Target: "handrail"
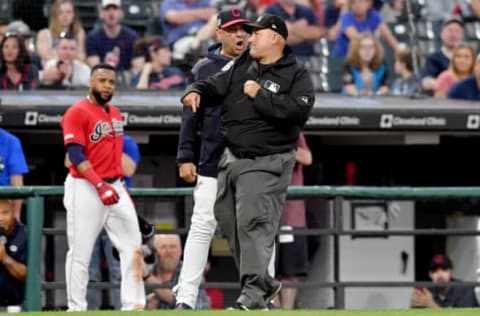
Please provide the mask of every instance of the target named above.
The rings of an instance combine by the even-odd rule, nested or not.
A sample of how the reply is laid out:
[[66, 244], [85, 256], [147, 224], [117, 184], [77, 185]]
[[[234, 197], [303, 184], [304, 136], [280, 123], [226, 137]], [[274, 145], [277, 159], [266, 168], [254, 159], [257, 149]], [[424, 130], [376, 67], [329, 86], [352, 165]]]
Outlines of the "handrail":
[[[332, 198], [336, 196], [341, 196], [349, 198], [369, 198], [400, 199], [416, 199], [427, 198], [432, 199], [436, 198], [440, 199], [455, 198], [480, 197], [480, 187], [387, 187], [365, 186], [290, 186], [288, 189], [288, 198], [301, 197], [327, 197]], [[35, 186], [13, 187], [6, 186], [0, 188], [0, 197], [22, 198], [34, 196], [57, 196], [63, 194], [63, 186]], [[155, 197], [165, 197], [190, 196], [193, 192], [193, 188], [134, 188], [130, 190], [132, 196]]]
[[[0, 187], [0, 198], [27, 198], [27, 211], [28, 237], [28, 254], [25, 307], [25, 311], [41, 311], [41, 291], [42, 285], [40, 274], [41, 239], [43, 231], [44, 196], [58, 196], [63, 195], [64, 190], [63, 186], [25, 186], [23, 187]], [[358, 186], [291, 186], [288, 190], [288, 198], [322, 197], [334, 199], [334, 214], [340, 209], [343, 198], [396, 199], [457, 199], [473, 197], [480, 197], [480, 187], [380, 187]], [[418, 235], [478, 235], [478, 231], [466, 230], [431, 230], [395, 231], [384, 232], [352, 231], [344, 230], [342, 226], [341, 211], [335, 221], [335, 228], [324, 230], [317, 230], [316, 233], [333, 235], [336, 240], [342, 235], [361, 234]], [[170, 197], [191, 196], [194, 188], [135, 188], [131, 190], [131, 195], [137, 197]], [[355, 286], [355, 283], [341, 282], [336, 274], [333, 285], [336, 289], [336, 305], [338, 309], [344, 306], [344, 291], [346, 286]], [[338, 261], [338, 253], [335, 253], [335, 261]]]

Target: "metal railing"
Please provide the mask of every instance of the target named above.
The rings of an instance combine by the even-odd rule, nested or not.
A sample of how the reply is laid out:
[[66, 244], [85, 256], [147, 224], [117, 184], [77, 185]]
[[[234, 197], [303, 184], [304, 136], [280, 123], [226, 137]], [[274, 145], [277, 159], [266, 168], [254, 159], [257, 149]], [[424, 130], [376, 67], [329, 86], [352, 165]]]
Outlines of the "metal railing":
[[[345, 287], [413, 286], [417, 285], [432, 286], [433, 282], [340, 282], [339, 267], [339, 248], [340, 236], [349, 235], [364, 235], [373, 236], [386, 234], [391, 235], [480, 235], [479, 230], [449, 229], [424, 229], [377, 231], [345, 230], [343, 226], [343, 200], [348, 199], [382, 199], [389, 200], [393, 199], [402, 200], [437, 199], [459, 199], [480, 197], [480, 187], [373, 187], [351, 186], [290, 186], [288, 192], [288, 199], [298, 198], [319, 197], [333, 199], [333, 227], [325, 229], [314, 229], [294, 230], [294, 233], [302, 235], [332, 235], [334, 240], [334, 275], [333, 282], [304, 282], [298, 287], [323, 287], [333, 288], [335, 292], [335, 308], [345, 308]], [[26, 311], [38, 311], [42, 309], [41, 302], [41, 295], [42, 287], [45, 289], [65, 286], [60, 282], [47, 282], [52, 284], [42, 284], [40, 267], [41, 253], [41, 246], [44, 218], [44, 198], [48, 196], [58, 196], [63, 195], [63, 186], [33, 186], [31, 187], [0, 187], [0, 198], [25, 198], [27, 214], [26, 219], [28, 227], [28, 244], [27, 275], [24, 307]], [[168, 197], [191, 196], [193, 192], [192, 188], [135, 188], [130, 190], [133, 197]], [[480, 285], [478, 282], [454, 282], [450, 284], [466, 286]], [[223, 282], [215, 282], [209, 286], [232, 288], [232, 283], [224, 286]], [[292, 233], [292, 230], [279, 233]]]

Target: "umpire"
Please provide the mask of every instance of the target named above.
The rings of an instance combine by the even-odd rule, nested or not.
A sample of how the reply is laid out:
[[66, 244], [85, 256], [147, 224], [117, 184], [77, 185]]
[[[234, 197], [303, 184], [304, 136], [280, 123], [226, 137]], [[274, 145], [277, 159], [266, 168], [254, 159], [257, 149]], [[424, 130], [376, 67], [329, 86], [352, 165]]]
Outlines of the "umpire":
[[249, 49], [237, 58], [226, 65], [221, 72], [205, 80], [197, 82], [188, 87], [181, 102], [195, 111], [200, 105], [205, 106], [219, 103], [210, 102], [216, 98], [223, 100], [222, 129], [226, 147], [219, 163], [218, 188], [215, 210], [215, 216], [230, 245], [234, 258], [240, 273], [241, 293], [237, 299], [234, 308], [245, 310], [266, 308], [267, 302], [278, 293], [282, 285], [267, 274], [268, 263], [271, 256], [287, 190], [295, 160], [296, 143], [300, 132], [306, 121], [314, 102], [314, 92], [308, 72], [298, 64], [290, 48], [285, 44], [288, 33], [286, 25], [282, 19], [274, 15], [264, 14], [253, 23], [244, 24], [244, 29], [251, 34], [249, 41], [251, 45]]

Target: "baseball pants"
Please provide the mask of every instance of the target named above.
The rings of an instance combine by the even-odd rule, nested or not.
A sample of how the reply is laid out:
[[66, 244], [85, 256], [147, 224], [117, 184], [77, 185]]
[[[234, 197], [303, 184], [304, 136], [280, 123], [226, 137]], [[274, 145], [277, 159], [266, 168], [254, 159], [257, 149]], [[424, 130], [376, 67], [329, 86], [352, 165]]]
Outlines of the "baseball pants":
[[104, 228], [113, 244], [118, 250], [120, 255], [121, 281], [121, 296], [122, 310], [136, 310], [143, 309], [145, 305], [145, 293], [142, 274], [143, 255], [141, 245], [141, 239], [136, 212], [132, 201], [122, 181], [118, 180], [111, 184], [119, 194], [120, 198], [118, 203], [110, 206], [103, 205], [94, 187], [86, 180], [68, 175], [65, 182], [64, 205], [67, 211], [67, 240], [69, 249], [66, 258], [66, 278], [68, 311], [83, 311], [87, 310], [86, 294], [89, 276], [88, 269], [95, 241], [100, 232]]
[[[183, 263], [178, 283], [173, 289], [176, 296], [176, 301], [184, 303], [194, 308], [196, 304], [199, 289], [208, 257], [210, 243], [216, 228], [217, 222], [214, 216], [214, 207], [217, 191], [217, 178], [209, 177], [199, 175], [197, 181], [193, 194], [194, 204], [190, 227], [184, 249]], [[274, 277], [275, 271], [275, 255], [273, 254], [269, 264], [269, 274]]]
[[217, 221], [228, 241], [240, 273], [241, 293], [237, 301], [248, 307], [261, 309], [266, 307], [265, 299], [271, 294], [276, 282], [268, 272], [268, 266], [273, 254], [275, 240], [291, 175], [295, 161], [295, 151], [250, 159], [238, 159], [226, 148], [219, 164], [218, 187], [217, 198], [214, 211]]

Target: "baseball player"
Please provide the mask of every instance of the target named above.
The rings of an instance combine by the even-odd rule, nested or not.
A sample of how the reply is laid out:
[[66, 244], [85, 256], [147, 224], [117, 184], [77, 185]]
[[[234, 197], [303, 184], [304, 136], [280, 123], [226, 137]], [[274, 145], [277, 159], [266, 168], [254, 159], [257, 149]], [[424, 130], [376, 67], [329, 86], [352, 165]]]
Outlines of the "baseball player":
[[88, 268], [94, 243], [103, 227], [112, 242], [119, 251], [121, 263], [121, 296], [122, 310], [144, 310], [145, 294], [142, 277], [142, 261], [141, 236], [135, 209], [122, 180], [124, 174], [121, 162], [123, 147], [123, 125], [120, 110], [109, 103], [115, 89], [115, 69], [109, 64], [98, 64], [92, 68], [88, 96], [70, 107], [66, 112], [62, 120], [62, 126], [65, 146], [72, 164], [65, 182], [64, 205], [67, 211], [67, 232], [68, 250], [66, 258], [66, 278], [68, 311], [83, 311], [87, 309], [86, 292], [88, 281]]
[[[197, 181], [194, 191], [194, 205], [190, 228], [185, 246], [183, 263], [178, 283], [173, 290], [176, 295], [176, 309], [192, 309], [196, 304], [199, 287], [207, 260], [211, 239], [214, 233], [217, 223], [214, 217], [213, 208], [216, 196], [217, 186], [218, 163], [224, 148], [223, 138], [220, 131], [222, 107], [201, 107], [198, 113], [194, 113], [189, 107], [184, 109], [183, 117], [177, 154], [177, 163], [179, 167], [179, 176], [187, 182], [192, 183]], [[241, 54], [247, 48], [248, 35], [241, 26], [248, 21], [244, 13], [236, 7], [222, 11], [218, 14], [216, 35], [219, 42], [210, 48], [207, 57], [199, 61], [192, 69], [193, 78], [195, 81], [204, 79], [220, 70], [230, 61]], [[195, 163], [197, 136], [198, 129], [201, 133], [201, 147], [198, 165], [198, 171]], [[274, 276], [274, 255], [268, 272]], [[277, 294], [279, 289], [269, 295], [268, 300]]]

